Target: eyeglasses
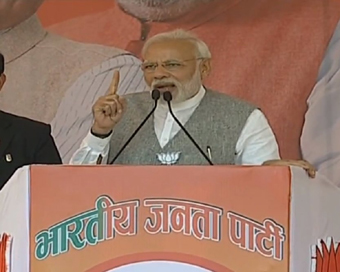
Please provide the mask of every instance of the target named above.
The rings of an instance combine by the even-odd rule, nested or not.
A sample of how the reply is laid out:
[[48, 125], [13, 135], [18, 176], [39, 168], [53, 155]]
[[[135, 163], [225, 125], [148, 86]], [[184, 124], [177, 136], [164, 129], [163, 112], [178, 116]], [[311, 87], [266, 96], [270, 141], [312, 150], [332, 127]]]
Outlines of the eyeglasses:
[[[160, 63], [160, 64], [165, 70], [170, 71], [175, 71], [179, 70], [185, 66], [185, 62], [193, 61], [196, 60], [200, 60], [204, 58], [193, 58], [195, 59], [182, 60], [184, 61], [171, 60]], [[148, 73], [154, 72], [157, 68], [159, 65], [158, 63], [154, 62], [146, 62], [141, 65], [141, 69], [145, 72]]]

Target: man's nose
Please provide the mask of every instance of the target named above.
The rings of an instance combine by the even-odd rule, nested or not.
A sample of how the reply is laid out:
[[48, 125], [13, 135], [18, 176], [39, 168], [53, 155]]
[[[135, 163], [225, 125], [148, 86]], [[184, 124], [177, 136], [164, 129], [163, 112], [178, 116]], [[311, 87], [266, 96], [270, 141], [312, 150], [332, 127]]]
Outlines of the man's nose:
[[162, 65], [158, 65], [155, 70], [154, 73], [154, 79], [162, 79], [170, 77], [170, 74]]

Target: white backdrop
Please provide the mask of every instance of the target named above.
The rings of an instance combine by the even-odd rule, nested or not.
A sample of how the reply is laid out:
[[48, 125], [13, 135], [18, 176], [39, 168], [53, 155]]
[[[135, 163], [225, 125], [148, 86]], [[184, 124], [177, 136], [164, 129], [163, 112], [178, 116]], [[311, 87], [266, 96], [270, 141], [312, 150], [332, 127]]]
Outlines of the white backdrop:
[[126, 265], [121, 267], [106, 271], [104, 272], [139, 272], [143, 271], [154, 272], [175, 272], [173, 271], [179, 272], [183, 271], [188, 272], [214, 272], [197, 266], [177, 262], [163, 261], [149, 261], [147, 262], [141, 262], [133, 264]]

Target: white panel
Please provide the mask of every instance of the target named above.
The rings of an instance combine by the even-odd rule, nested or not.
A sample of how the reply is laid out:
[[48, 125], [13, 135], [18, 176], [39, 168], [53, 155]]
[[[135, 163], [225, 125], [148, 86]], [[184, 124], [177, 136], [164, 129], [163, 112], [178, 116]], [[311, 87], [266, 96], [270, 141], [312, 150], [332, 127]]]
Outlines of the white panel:
[[315, 254], [315, 247], [319, 239], [323, 239], [329, 243], [329, 237], [333, 237], [336, 243], [340, 241], [340, 189], [333, 184], [320, 174], [314, 179], [309, 178], [304, 170], [295, 167], [291, 169], [292, 171], [292, 186], [291, 219], [291, 257], [290, 272], [315, 272], [315, 263], [312, 259]]
[[13, 237], [12, 244], [12, 253], [11, 251], [12, 258], [10, 262], [11, 269], [10, 272], [29, 272], [29, 166], [25, 166], [17, 171], [3, 188], [0, 192], [0, 233], [7, 233]]

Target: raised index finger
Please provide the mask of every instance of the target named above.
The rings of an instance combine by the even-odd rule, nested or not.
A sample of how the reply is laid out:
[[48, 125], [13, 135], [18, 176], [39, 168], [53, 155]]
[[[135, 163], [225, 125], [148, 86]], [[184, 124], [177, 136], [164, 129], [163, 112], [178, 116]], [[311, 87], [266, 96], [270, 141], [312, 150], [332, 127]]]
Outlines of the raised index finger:
[[113, 77], [109, 90], [109, 94], [116, 94], [116, 91], [117, 93], [120, 77], [120, 75], [118, 70], [117, 70], [115, 71], [114, 72]]

